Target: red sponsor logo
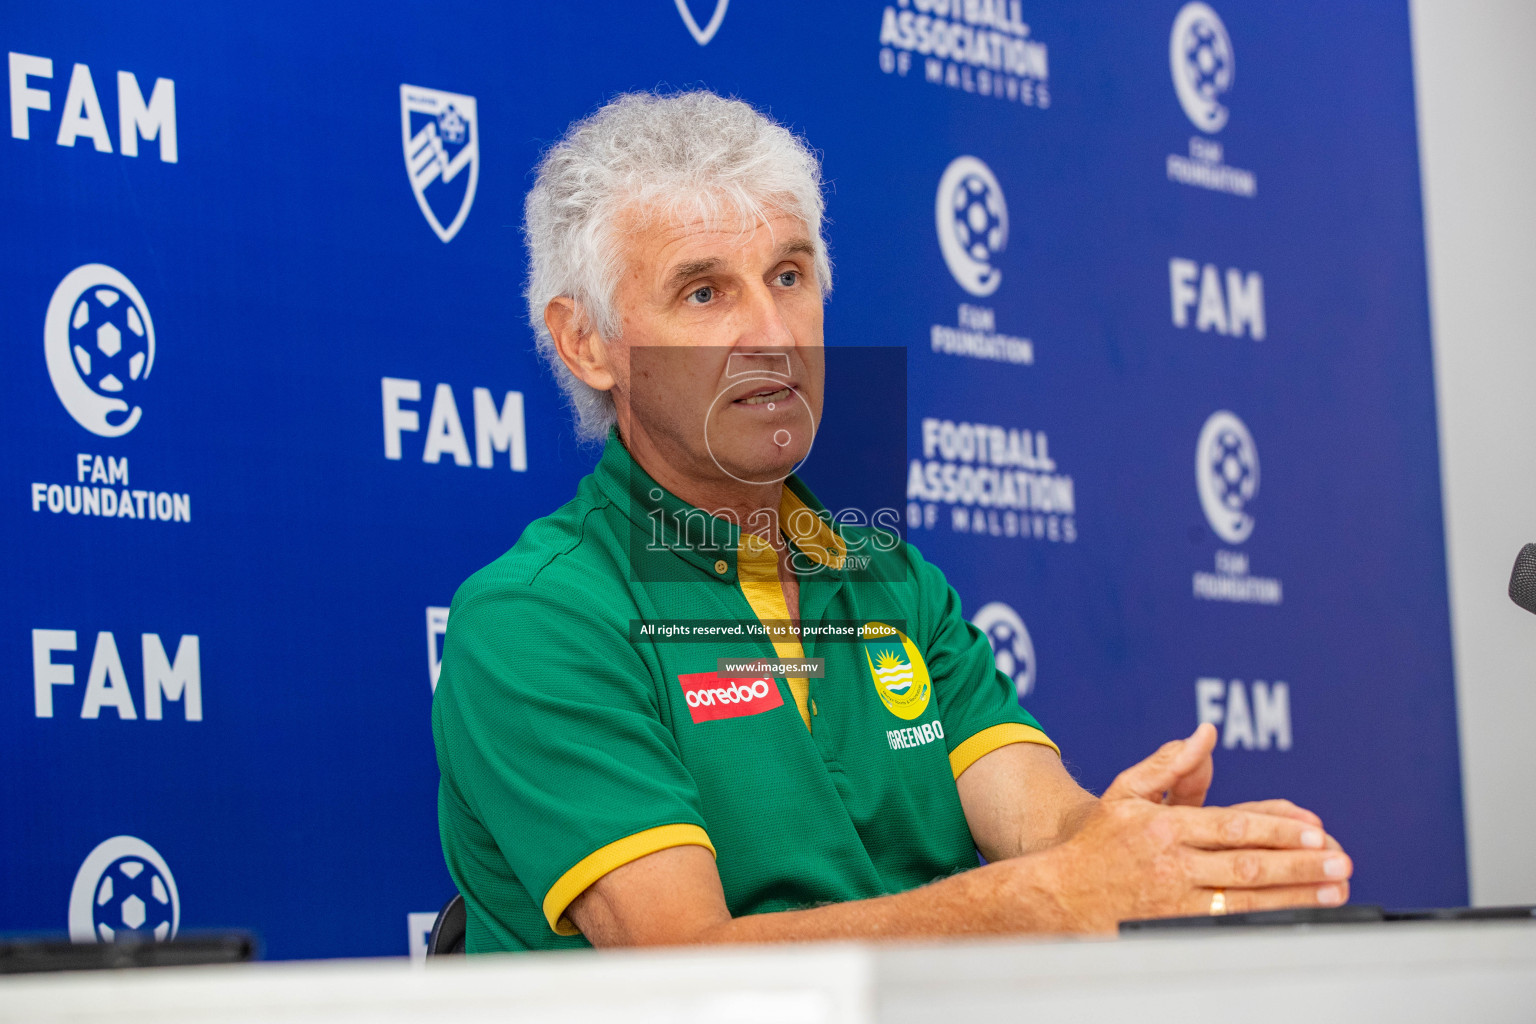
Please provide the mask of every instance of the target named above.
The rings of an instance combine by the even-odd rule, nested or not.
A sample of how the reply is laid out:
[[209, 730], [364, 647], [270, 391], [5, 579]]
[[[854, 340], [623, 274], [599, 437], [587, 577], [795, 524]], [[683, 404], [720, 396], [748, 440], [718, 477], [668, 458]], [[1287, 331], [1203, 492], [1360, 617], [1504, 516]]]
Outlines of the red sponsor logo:
[[773, 679], [764, 677], [720, 678], [716, 672], [706, 672], [678, 676], [693, 722], [697, 723], [719, 719], [755, 715], [780, 707], [783, 703], [778, 687]]

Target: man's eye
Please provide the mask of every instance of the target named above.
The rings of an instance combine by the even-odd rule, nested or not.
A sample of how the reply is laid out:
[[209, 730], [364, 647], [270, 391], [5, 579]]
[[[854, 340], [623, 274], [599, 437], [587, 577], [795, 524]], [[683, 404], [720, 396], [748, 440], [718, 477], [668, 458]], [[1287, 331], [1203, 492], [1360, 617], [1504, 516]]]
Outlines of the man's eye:
[[694, 304], [706, 304], [714, 297], [714, 291], [712, 287], [706, 286], [697, 289], [688, 295], [687, 301]]
[[778, 280], [781, 286], [787, 287], [791, 287], [798, 283], [801, 274], [797, 271], [785, 271], [778, 276]]

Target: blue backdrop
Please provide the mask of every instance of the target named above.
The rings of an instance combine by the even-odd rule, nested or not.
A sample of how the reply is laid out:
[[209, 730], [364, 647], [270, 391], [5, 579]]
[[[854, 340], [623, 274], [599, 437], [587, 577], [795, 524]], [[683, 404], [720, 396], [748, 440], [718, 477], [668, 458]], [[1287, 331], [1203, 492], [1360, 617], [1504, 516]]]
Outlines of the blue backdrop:
[[[442, 620], [456, 585], [570, 495], [596, 454], [578, 445], [524, 319], [520, 209], [538, 153], [572, 121], [620, 90], [700, 84], [752, 100], [824, 152], [836, 287], [827, 312], [828, 344], [906, 347], [909, 387], [903, 515], [909, 539], [945, 570], [1071, 765], [1092, 788], [1203, 718], [1222, 729], [1214, 801], [1285, 794], [1317, 810], [1357, 860], [1355, 899], [1399, 905], [1463, 903], [1467, 896], [1408, 22], [1405, 3], [866, 1], [836, 4], [648, 0], [537, 5], [273, 3], [232, 13], [217, 5], [10, 4], [1, 13], [11, 132], [0, 143], [0, 295], [7, 364], [0, 381], [1, 634], [0, 928], [107, 940], [129, 929], [254, 928], [275, 957], [406, 953], [451, 889], [438, 846], [429, 709]], [[849, 388], [831, 396], [846, 421], [889, 396]], [[823, 436], [806, 474], [836, 476], [840, 442]]]

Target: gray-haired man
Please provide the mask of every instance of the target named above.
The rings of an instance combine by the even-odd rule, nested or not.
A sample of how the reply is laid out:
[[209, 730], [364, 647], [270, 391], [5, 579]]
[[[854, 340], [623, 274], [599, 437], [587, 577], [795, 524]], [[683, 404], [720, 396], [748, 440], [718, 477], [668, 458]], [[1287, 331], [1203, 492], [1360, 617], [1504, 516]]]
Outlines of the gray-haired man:
[[[818, 162], [800, 140], [744, 103], [698, 93], [622, 96], [570, 129], [545, 157], [527, 203], [530, 314], [543, 352], [589, 439], [608, 435], [602, 460], [570, 504], [529, 526], [512, 550], [467, 581], [455, 597], [432, 721], [441, 770], [440, 821], [447, 862], [469, 906], [469, 950], [1107, 930], [1126, 918], [1344, 902], [1352, 865], [1314, 815], [1283, 800], [1205, 809], [1215, 732], [1207, 725], [1121, 774], [1100, 799], [1075, 784], [1037, 722], [1022, 710], [941, 574], [906, 545], [882, 544], [878, 531], [835, 527], [791, 470], [806, 454], [823, 405], [823, 300], [830, 286]], [[635, 632], [635, 622], [735, 618], [763, 623], [863, 622], [853, 642], [658, 643]], [[719, 677], [717, 657], [767, 655], [793, 660], [812, 653], [825, 659], [826, 676]], [[726, 540], [713, 548], [653, 525], [672, 516], [706, 516]], [[874, 551], [893, 574], [856, 582], [844, 562], [855, 546]]]

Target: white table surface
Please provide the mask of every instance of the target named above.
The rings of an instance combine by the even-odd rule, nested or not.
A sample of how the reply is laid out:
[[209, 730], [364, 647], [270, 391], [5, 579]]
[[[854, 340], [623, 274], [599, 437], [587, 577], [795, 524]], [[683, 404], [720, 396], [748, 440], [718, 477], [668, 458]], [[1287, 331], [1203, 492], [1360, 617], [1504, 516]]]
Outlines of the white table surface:
[[870, 1024], [877, 1022], [1087, 1021], [1190, 1022], [1226, 1020], [1312, 1024], [1329, 1021], [1428, 1021], [1471, 1024], [1536, 1020], [1536, 922], [1480, 922], [1461, 924], [1397, 924], [1164, 934], [1103, 941], [1022, 940], [914, 945], [821, 944], [647, 953], [577, 953], [439, 958], [423, 965], [400, 960], [318, 961], [0, 977], [0, 1021], [104, 1021], [164, 1024], [197, 1021], [502, 1021], [559, 1024], [674, 1021], [725, 1024]]

